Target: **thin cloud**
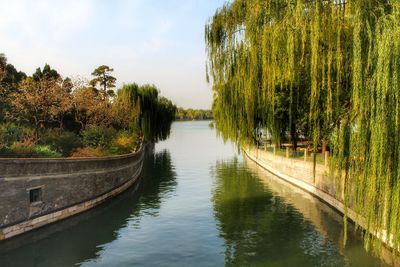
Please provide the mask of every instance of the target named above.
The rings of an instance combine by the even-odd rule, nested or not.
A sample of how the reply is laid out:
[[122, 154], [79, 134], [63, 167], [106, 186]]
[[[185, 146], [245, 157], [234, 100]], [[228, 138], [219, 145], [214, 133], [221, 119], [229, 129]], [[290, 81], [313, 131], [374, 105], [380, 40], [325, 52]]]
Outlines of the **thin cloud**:
[[203, 32], [205, 21], [225, 0], [206, 0], [202, 1], [186, 0], [170, 0], [166, 1], [146, 0], [117, 0], [113, 1], [75, 0], [38, 0], [34, 1], [22, 0], [7, 1], [1, 0], [2, 12], [0, 19], [0, 49], [16, 67], [30, 74], [38, 67], [48, 63], [66, 76], [74, 76], [81, 75], [88, 78], [95, 67], [101, 64], [113, 66], [119, 85], [130, 82], [153, 83], [159, 87], [164, 95], [170, 98], [180, 106], [200, 108], [210, 108], [212, 91], [204, 80], [204, 64], [205, 60]]

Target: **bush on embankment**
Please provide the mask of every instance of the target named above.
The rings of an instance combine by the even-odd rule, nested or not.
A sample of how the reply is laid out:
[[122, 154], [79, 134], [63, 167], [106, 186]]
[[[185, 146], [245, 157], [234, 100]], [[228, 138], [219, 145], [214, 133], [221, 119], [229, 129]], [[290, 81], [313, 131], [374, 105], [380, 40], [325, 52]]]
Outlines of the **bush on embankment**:
[[140, 139], [136, 133], [127, 131], [118, 131], [112, 127], [98, 126], [89, 127], [78, 134], [58, 129], [51, 129], [43, 132], [41, 140], [35, 140], [32, 129], [14, 124], [0, 125], [0, 157], [11, 158], [48, 158], [71, 157], [96, 157], [126, 154], [131, 153], [136, 150], [140, 143]]
[[0, 157], [61, 157], [80, 156], [91, 157], [126, 154], [136, 150], [142, 138], [154, 142], [168, 138], [171, 124], [175, 116], [176, 108], [171, 101], [161, 96], [157, 87], [153, 85], [124, 84], [117, 92], [112, 89], [116, 87], [116, 78], [112, 76], [113, 69], [104, 65], [100, 66], [93, 71], [93, 79], [89, 81], [77, 78], [76, 79], [64, 78], [55, 70], [46, 64], [43, 69], [39, 68], [30, 76], [16, 70], [12, 65], [7, 62], [5, 55], [0, 53]]

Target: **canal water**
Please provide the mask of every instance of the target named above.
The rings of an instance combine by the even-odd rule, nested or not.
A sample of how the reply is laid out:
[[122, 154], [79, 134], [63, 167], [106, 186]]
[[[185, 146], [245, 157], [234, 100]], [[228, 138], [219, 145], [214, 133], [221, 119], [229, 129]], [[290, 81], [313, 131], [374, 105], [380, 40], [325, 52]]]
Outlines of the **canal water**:
[[333, 210], [304, 192], [283, 182], [242, 157], [232, 143], [225, 143], [217, 137], [215, 131], [208, 127], [208, 122], [177, 122], [173, 124], [170, 138], [156, 145], [154, 152], [147, 155], [141, 181], [122, 195], [86, 213], [35, 231], [0, 244], [0, 266], [198, 266], [363, 266], [386, 266], [364, 250], [358, 234], [350, 226], [347, 245], [343, 248], [343, 218]]

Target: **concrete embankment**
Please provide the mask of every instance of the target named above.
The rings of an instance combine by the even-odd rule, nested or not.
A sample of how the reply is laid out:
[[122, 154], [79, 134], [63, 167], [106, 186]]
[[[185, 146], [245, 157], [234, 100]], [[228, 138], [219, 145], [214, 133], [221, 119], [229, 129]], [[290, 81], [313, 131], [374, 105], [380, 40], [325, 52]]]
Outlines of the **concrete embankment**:
[[[345, 210], [345, 206], [341, 200], [343, 194], [341, 192], [337, 194], [335, 185], [328, 175], [328, 168], [322, 165], [318, 164], [315, 167], [315, 177], [314, 174], [314, 166], [313, 162], [310, 162], [292, 158], [288, 158], [274, 155], [275, 154], [255, 148], [247, 148], [243, 150], [247, 157], [254, 161], [259, 165], [273, 174], [298, 187], [308, 192], [317, 197], [339, 211], [344, 214]], [[356, 215], [352, 210], [348, 209], [348, 217], [352, 220], [356, 221]]]
[[[315, 169], [313, 162], [298, 159], [279, 156], [267, 151], [251, 147], [247, 147], [243, 149], [244, 154], [250, 159], [266, 170], [287, 182], [311, 194], [327, 204], [342, 214], [347, 214], [347, 218], [354, 222], [362, 228], [367, 229], [365, 219], [350, 208], [345, 211], [345, 206], [343, 202], [343, 192], [337, 192], [337, 187], [335, 183], [331, 178], [329, 174], [329, 168], [321, 164], [316, 164]], [[387, 247], [393, 247], [389, 239], [386, 235], [384, 231], [378, 231], [378, 233], [371, 233], [383, 241]], [[384, 258], [387, 263], [391, 253], [386, 249], [381, 253], [385, 254]], [[396, 266], [400, 265], [396, 258]]]
[[0, 159], [0, 240], [4, 240], [37, 228], [66, 218], [85, 211], [124, 191], [129, 187], [139, 178], [143, 163], [145, 150], [143, 146], [138, 152], [126, 155], [97, 158], [34, 159]]

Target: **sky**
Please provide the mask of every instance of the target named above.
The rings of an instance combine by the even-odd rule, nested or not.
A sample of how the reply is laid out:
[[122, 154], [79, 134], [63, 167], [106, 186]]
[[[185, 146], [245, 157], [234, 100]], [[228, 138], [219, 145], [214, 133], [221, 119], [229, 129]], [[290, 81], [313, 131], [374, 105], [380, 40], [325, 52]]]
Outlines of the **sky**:
[[0, 0], [1, 11], [0, 22], [0, 53], [4, 53], [12, 65], [30, 75], [38, 67], [42, 67], [47, 63], [65, 77], [83, 77], [90, 79], [92, 71], [99, 65], [107, 65], [114, 68], [114, 75], [117, 79], [117, 88], [126, 83], [135, 82], [141, 84], [149, 83], [154, 84], [159, 88], [162, 95], [170, 99], [177, 105], [186, 108], [211, 108], [212, 91], [205, 78], [205, 64], [206, 60], [204, 38], [204, 27], [206, 22], [226, 0], [33, 0]]

